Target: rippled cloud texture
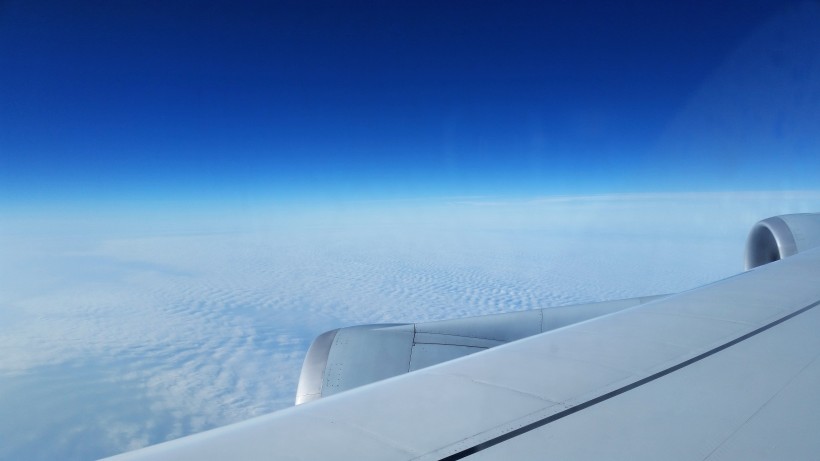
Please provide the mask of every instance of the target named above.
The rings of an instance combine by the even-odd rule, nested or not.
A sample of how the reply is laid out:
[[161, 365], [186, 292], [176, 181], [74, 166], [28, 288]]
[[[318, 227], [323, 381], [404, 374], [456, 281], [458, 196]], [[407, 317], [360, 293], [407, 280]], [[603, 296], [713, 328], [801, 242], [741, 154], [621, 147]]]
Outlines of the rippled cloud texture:
[[112, 231], [64, 219], [49, 232], [30, 233], [32, 227], [42, 229], [49, 218], [6, 218], [0, 245], [0, 459], [51, 459], [78, 460], [102, 457], [253, 417], [291, 405], [303, 356], [312, 339], [324, 330], [359, 323], [421, 321], [681, 291], [742, 271], [743, 242], [753, 222], [775, 214], [820, 210], [820, 192], [779, 192], [596, 196], [503, 201], [480, 199], [372, 203], [298, 213], [254, 211], [218, 216], [230, 231], [193, 233], [201, 224], [179, 222], [176, 231], [159, 232], [139, 219]]

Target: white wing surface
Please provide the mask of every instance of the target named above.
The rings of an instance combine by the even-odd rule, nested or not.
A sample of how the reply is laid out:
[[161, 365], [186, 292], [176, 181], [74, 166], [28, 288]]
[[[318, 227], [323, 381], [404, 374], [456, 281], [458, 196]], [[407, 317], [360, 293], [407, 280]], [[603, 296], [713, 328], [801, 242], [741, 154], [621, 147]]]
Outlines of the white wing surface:
[[364, 460], [547, 459], [816, 459], [820, 454], [820, 360], [820, 248], [815, 248], [706, 286], [367, 385], [269, 415], [118, 456], [110, 460], [311, 460], [335, 458]]

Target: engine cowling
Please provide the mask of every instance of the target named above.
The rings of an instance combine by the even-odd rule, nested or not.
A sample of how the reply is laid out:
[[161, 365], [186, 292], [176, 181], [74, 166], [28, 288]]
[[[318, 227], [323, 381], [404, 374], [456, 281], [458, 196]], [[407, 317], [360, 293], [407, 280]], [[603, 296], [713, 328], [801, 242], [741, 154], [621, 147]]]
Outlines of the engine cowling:
[[758, 222], [752, 229], [746, 243], [745, 265], [747, 270], [794, 255], [798, 253], [820, 245], [820, 213], [803, 213], [784, 215], [768, 218]]

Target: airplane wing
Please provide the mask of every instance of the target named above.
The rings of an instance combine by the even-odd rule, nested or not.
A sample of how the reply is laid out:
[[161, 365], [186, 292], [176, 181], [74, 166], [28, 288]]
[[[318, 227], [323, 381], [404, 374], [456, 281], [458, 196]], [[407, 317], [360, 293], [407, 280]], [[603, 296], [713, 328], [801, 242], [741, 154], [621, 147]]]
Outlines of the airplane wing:
[[820, 396], [820, 246], [820, 215], [790, 215], [762, 221], [752, 231], [748, 244], [750, 265], [764, 264], [739, 275], [693, 290], [650, 301], [335, 394], [265, 416], [116, 456], [109, 460], [310, 460], [332, 458], [367, 460], [606, 459], [701, 459], [816, 459], [820, 454]]

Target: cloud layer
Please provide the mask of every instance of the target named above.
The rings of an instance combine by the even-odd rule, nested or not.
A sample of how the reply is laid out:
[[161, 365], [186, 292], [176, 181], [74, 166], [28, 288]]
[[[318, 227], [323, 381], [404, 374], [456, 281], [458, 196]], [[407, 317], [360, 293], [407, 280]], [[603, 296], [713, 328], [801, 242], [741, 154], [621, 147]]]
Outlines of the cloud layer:
[[17, 232], [9, 225], [0, 242], [0, 459], [87, 459], [101, 457], [234, 422], [291, 405], [302, 359], [313, 337], [326, 330], [351, 324], [429, 320], [680, 291], [740, 272], [745, 234], [756, 220], [780, 213], [820, 210], [820, 192], [562, 197], [512, 201], [461, 199], [420, 203], [375, 203], [291, 215], [260, 210], [224, 217], [232, 232], [186, 233], [184, 221], [175, 232], [157, 233], [135, 222], [128, 232], [73, 233], [70, 227], [36, 234]]

